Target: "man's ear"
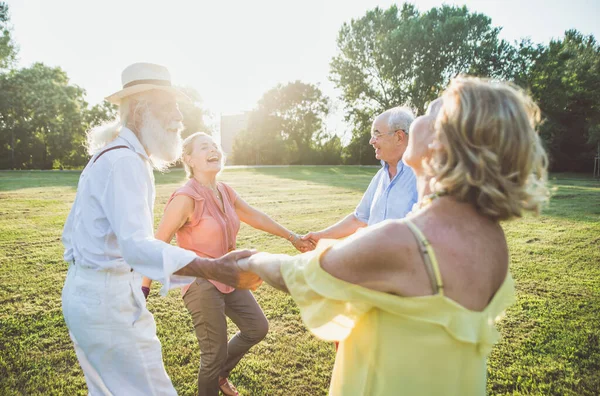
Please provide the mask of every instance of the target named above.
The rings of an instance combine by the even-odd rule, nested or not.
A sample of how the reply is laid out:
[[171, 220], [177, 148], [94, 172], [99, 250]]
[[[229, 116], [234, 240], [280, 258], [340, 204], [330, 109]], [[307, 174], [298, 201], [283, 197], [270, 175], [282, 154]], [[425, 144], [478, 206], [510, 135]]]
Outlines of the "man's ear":
[[407, 143], [408, 136], [403, 130], [399, 130], [397, 131], [396, 132], [396, 137], [399, 144]]

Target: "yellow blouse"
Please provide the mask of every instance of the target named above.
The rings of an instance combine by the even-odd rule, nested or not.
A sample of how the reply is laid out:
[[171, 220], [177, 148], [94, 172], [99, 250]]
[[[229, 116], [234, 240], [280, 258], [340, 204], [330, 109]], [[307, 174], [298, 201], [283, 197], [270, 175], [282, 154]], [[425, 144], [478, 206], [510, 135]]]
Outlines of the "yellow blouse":
[[[500, 337], [493, 323], [514, 300], [514, 285], [510, 272], [486, 309], [481, 312], [471, 311], [443, 295], [443, 286], [436, 295], [413, 297], [402, 297], [372, 290], [337, 279], [322, 269], [319, 263], [320, 257], [335, 241], [322, 241], [314, 253], [299, 255], [281, 268], [282, 275], [292, 296], [300, 308], [302, 318], [307, 327], [319, 338], [330, 341], [340, 341], [330, 386], [329, 394], [334, 396], [419, 395], [484, 395], [486, 391], [486, 359], [493, 345]], [[422, 234], [417, 231], [422, 238], [440, 287], [441, 279], [433, 251]], [[416, 226], [408, 224], [415, 233]]]

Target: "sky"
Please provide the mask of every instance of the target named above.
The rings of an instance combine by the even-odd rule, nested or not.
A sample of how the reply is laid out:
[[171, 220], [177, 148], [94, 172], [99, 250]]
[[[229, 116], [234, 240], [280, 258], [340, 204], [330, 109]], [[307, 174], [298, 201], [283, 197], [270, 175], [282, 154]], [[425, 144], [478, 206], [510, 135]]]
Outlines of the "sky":
[[[277, 84], [298, 80], [317, 84], [333, 101], [332, 114], [326, 122], [329, 130], [343, 136], [348, 128], [342, 121], [343, 106], [337, 98], [339, 93], [329, 80], [329, 64], [336, 51], [336, 39], [342, 23], [362, 17], [367, 10], [377, 7], [387, 8], [395, 2], [380, 0], [254, 0], [250, 1], [116, 0], [89, 1], [79, 0], [9, 0], [14, 39], [19, 47], [19, 67], [26, 67], [35, 62], [42, 62], [50, 66], [59, 66], [67, 72], [72, 82], [86, 89], [88, 102], [94, 104], [121, 88], [121, 72], [128, 65], [137, 62], [151, 62], [168, 66], [175, 84], [193, 86], [201, 94], [204, 107], [213, 113], [212, 124], [216, 123], [220, 114], [234, 114], [253, 109], [262, 95]], [[417, 0], [413, 2], [421, 12], [444, 4], [465, 5], [471, 10], [491, 16], [493, 26], [503, 26], [501, 37], [510, 41], [529, 36], [534, 42], [547, 43], [553, 38], [562, 38], [565, 30], [573, 28], [600, 39], [600, 0], [474, 0], [452, 1]]]

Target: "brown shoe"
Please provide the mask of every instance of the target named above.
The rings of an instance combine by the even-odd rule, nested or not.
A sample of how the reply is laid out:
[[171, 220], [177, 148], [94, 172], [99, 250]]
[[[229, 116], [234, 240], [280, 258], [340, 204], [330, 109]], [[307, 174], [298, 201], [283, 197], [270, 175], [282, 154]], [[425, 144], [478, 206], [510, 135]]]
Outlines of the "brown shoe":
[[219, 381], [219, 387], [222, 393], [226, 396], [239, 396], [239, 394], [236, 389], [234, 385], [226, 378], [220, 378]]

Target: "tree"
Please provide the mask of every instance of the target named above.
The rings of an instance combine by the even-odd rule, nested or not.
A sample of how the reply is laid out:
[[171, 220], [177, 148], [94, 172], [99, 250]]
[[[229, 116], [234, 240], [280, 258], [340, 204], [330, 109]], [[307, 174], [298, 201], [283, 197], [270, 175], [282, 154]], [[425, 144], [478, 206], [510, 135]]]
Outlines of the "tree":
[[530, 72], [527, 83], [542, 112], [543, 120], [540, 131], [550, 154], [552, 171], [590, 171], [597, 145], [600, 141], [600, 47], [593, 36], [585, 36], [574, 30], [566, 31], [564, 40], [554, 40], [542, 50]]
[[315, 154], [314, 159], [309, 163], [319, 165], [338, 165], [342, 163], [343, 146], [340, 137], [334, 134], [330, 134], [322, 131], [315, 140]]
[[209, 114], [206, 110], [202, 108], [202, 100], [200, 95], [197, 90], [191, 87], [179, 87], [192, 101], [188, 103], [186, 102], [180, 102], [180, 109], [183, 115], [184, 131], [181, 133], [184, 138], [196, 132], [204, 132], [209, 134], [213, 133], [204, 120]]
[[9, 24], [10, 18], [8, 5], [4, 2], [0, 2], [0, 70], [5, 70], [13, 65], [17, 54], [17, 47], [13, 41], [11, 35], [11, 29]]
[[234, 162], [238, 164], [244, 163], [249, 164], [304, 164], [311, 163], [316, 146], [313, 138], [323, 130], [323, 122], [329, 111], [329, 103], [328, 99], [317, 86], [297, 81], [284, 85], [280, 84], [263, 95], [256, 109], [250, 113], [247, 129], [238, 135], [234, 143], [233, 152]]
[[[42, 168], [47, 169], [66, 166], [77, 167], [85, 165], [88, 157], [85, 147], [85, 131], [94, 126], [113, 119], [116, 115], [116, 106], [105, 102], [89, 107], [84, 99], [85, 91], [80, 87], [70, 84], [68, 76], [62, 69], [49, 67], [41, 63], [36, 63], [29, 68], [13, 69], [17, 48], [12, 40], [9, 20], [9, 10], [6, 2], [0, 2], [0, 169]], [[194, 102], [182, 104], [182, 112], [184, 116], [185, 133], [189, 134], [200, 130], [209, 132], [204, 122], [205, 111], [200, 107], [200, 96], [193, 88], [182, 88]]]
[[332, 59], [330, 78], [342, 92], [341, 97], [346, 106], [346, 118], [354, 127], [349, 157], [357, 161], [358, 146], [369, 132], [373, 116], [397, 105], [410, 104], [418, 114], [423, 114], [429, 102], [437, 97], [451, 78], [461, 73], [502, 78], [510, 65], [511, 59], [508, 55], [514, 52], [512, 45], [498, 38], [500, 28], [491, 27], [491, 19], [482, 14], [469, 12], [466, 7], [453, 7], [445, 5], [420, 14], [413, 5], [404, 4], [400, 11], [395, 4], [386, 10], [379, 8], [369, 11], [362, 18], [345, 23], [340, 30], [337, 43], [339, 53]]
[[21, 168], [35, 168], [50, 169], [56, 166], [67, 165], [71, 166], [78, 165], [81, 157], [81, 151], [85, 151], [82, 145], [87, 127], [85, 116], [87, 104], [84, 100], [84, 90], [75, 85], [70, 85], [66, 74], [61, 68], [51, 68], [39, 62], [30, 67], [12, 71], [6, 74], [0, 75], [0, 121], [2, 157], [10, 159], [3, 162], [2, 167]]

